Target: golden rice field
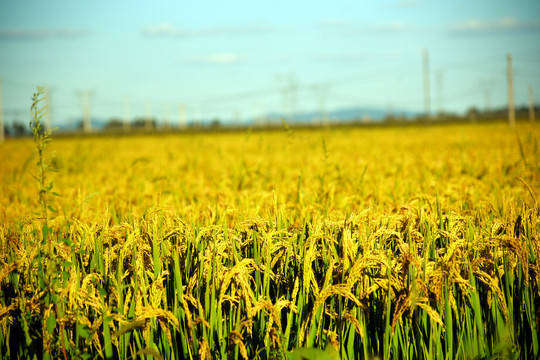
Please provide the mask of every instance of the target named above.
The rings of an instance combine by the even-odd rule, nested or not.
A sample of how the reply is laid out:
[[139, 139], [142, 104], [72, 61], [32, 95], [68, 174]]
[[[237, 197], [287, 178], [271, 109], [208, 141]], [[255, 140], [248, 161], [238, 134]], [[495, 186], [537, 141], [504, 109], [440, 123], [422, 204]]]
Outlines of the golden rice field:
[[167, 134], [121, 136], [53, 137], [43, 153], [50, 168], [41, 173], [54, 187], [40, 190], [39, 157], [33, 139], [9, 139], [0, 146], [0, 352], [9, 358], [68, 359], [524, 359], [539, 358], [540, 294], [540, 193], [540, 127], [521, 123], [513, 130], [503, 123], [477, 124], [236, 132], [232, 133]]

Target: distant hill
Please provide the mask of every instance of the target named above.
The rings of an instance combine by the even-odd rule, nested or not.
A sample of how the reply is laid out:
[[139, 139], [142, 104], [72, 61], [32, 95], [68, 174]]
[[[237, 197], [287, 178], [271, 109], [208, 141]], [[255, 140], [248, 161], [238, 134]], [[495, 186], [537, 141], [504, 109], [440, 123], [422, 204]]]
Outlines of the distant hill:
[[[356, 121], [372, 121], [377, 122], [382, 120], [389, 115], [404, 117], [414, 117], [419, 115], [421, 113], [404, 110], [396, 110], [389, 113], [386, 109], [359, 107], [350, 107], [346, 108], [340, 108], [327, 112], [327, 116], [328, 120], [341, 122]], [[297, 113], [292, 120], [293, 122], [306, 123], [322, 118], [320, 112], [316, 111], [310, 111], [308, 112]], [[272, 113], [268, 115], [270, 120], [278, 120], [282, 117], [280, 113]]]
[[[327, 112], [327, 120], [331, 122], [348, 122], [352, 121], [375, 122], [381, 121], [390, 114], [386, 109], [361, 107], [350, 107], [346, 108], [340, 108]], [[293, 119], [286, 120], [293, 123], [307, 124], [311, 122], [320, 123], [321, 114], [317, 111], [308, 111], [306, 112], [300, 112], [296, 113]], [[79, 118], [67, 124], [61, 124], [56, 127], [60, 130], [75, 130], [80, 128], [83, 120]], [[102, 118], [92, 118], [91, 122], [93, 130], [101, 130], [106, 127], [109, 121]], [[391, 115], [395, 116], [411, 118], [419, 115], [421, 113], [405, 110], [394, 110]], [[279, 123], [283, 113], [276, 112], [272, 112], [267, 115], [266, 121], [273, 123]], [[242, 121], [242, 125], [247, 125], [260, 123], [261, 119], [249, 118]], [[227, 119], [220, 119], [222, 125], [232, 124], [232, 120]], [[203, 119], [203, 124], [207, 125], [211, 124], [214, 119]], [[133, 125], [137, 119], [131, 121]], [[161, 119], [157, 119], [158, 125]], [[285, 120], [289, 117], [285, 115]]]

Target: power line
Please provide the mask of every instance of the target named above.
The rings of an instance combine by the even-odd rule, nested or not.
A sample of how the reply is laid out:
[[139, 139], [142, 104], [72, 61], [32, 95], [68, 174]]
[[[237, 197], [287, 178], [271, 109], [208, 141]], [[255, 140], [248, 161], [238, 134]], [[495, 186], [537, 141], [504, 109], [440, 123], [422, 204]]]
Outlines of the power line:
[[490, 79], [480, 79], [479, 81], [481, 89], [484, 94], [485, 104], [485, 110], [490, 112], [491, 108], [491, 97], [495, 82], [493, 78], [488, 78]]
[[[297, 110], [299, 97], [308, 92], [312, 95], [322, 117], [326, 109], [328, 99], [368, 103], [380, 102], [386, 104], [389, 100], [372, 98], [369, 90], [376, 82], [379, 87], [396, 78], [418, 77], [418, 72], [403, 70], [398, 67], [404, 63], [403, 61], [396, 65], [375, 65], [362, 72], [342, 77], [330, 77], [324, 82], [299, 84], [293, 74], [282, 74], [279, 86], [260, 88], [230, 93], [177, 96], [167, 99], [150, 99], [154, 102], [163, 101], [173, 104], [187, 104], [191, 108], [202, 107], [205, 113], [230, 110], [232, 102], [236, 101], [235, 107], [249, 99], [254, 99], [277, 97], [281, 95], [282, 112], [292, 118]], [[463, 86], [463, 83], [453, 89], [459, 91], [444, 97], [446, 107], [449, 101], [465, 99], [471, 95], [482, 94], [486, 109], [491, 108], [494, 94], [498, 100], [503, 90], [496, 93], [490, 81], [482, 80], [493, 76], [495, 70], [502, 76], [504, 70], [502, 61], [491, 57], [471, 62], [455, 62], [436, 67], [442, 69], [434, 73], [437, 106], [440, 112], [443, 106], [442, 71], [446, 72], [446, 79], [453, 77], [447, 71], [469, 71], [468, 75], [476, 73], [481, 77], [480, 86], [476, 85], [474, 90]], [[100, 113], [104, 114], [112, 108], [120, 114], [125, 101], [120, 97], [97, 97], [93, 94], [84, 94], [79, 91], [78, 96], [82, 102], [83, 118], [87, 118], [91, 108], [99, 107]], [[6, 84], [10, 84], [7, 91], [10, 95], [9, 108], [4, 108], [3, 114], [11, 121], [29, 111], [25, 105], [17, 106], [23, 96], [20, 90], [24, 85], [14, 81], [4, 82], [4, 99], [6, 94]], [[425, 50], [422, 56], [423, 98], [425, 114], [431, 115], [432, 105], [430, 70], [431, 55]], [[528, 64], [538, 64], [537, 60], [520, 57], [517, 61], [519, 66], [512, 68], [512, 77], [521, 82], [524, 78], [537, 80], [536, 68], [532, 69]], [[54, 114], [64, 113], [78, 106], [76, 101], [70, 100], [65, 90], [55, 88], [54, 100]], [[400, 98], [396, 101], [392, 100], [393, 104], [413, 105], [420, 108], [422, 99], [405, 100]], [[134, 108], [139, 109], [144, 117], [144, 104], [147, 99], [136, 101], [131, 98]], [[354, 87], [359, 95], [343, 93]], [[409, 68], [418, 69], [420, 64], [409, 64]], [[88, 125], [84, 125], [91, 128], [91, 124], [87, 121]], [[523, 96], [522, 90], [517, 96]], [[16, 95], [16, 101], [10, 101]], [[324, 83], [325, 91], [320, 85]], [[328, 90], [332, 85], [332, 91]]]

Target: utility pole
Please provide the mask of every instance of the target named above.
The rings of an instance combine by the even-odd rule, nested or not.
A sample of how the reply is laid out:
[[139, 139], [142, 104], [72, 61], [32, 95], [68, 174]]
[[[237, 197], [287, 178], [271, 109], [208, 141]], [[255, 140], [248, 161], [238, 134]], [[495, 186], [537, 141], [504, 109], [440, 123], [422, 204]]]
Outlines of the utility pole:
[[507, 73], [508, 81], [508, 113], [509, 125], [514, 128], [515, 125], [515, 120], [514, 97], [513, 80], [512, 61], [512, 56], [509, 54], [507, 54], [507, 69], [508, 75]]
[[[252, 103], [253, 109], [253, 123], [257, 124], [261, 124], [264, 126], [266, 126], [263, 113], [262, 113], [260, 105], [255, 101]], [[239, 110], [235, 108], [234, 114], [234, 118], [237, 126], [240, 122], [240, 117]]]
[[533, 87], [531, 84], [529, 87], [529, 118], [531, 123], [535, 123], [535, 117], [534, 98]]
[[321, 123], [326, 125], [328, 122], [328, 115], [326, 112], [325, 107], [326, 97], [328, 93], [329, 88], [327, 84], [320, 84], [318, 85], [313, 85], [313, 89], [314, 95], [318, 104], [319, 110], [319, 115], [320, 119], [319, 119]]
[[444, 75], [443, 70], [438, 70], [436, 73], [436, 85], [438, 108], [437, 113], [439, 118], [443, 116], [444, 111], [443, 100], [443, 86], [444, 88], [443, 79], [444, 81], [443, 76]]
[[163, 120], [161, 128], [168, 129], [170, 128], [170, 104], [168, 101], [164, 103], [163, 108]]
[[51, 97], [51, 90], [48, 86], [45, 89], [45, 99], [47, 112], [46, 110], [46, 116], [45, 129], [47, 130], [51, 130], [52, 128], [52, 118]]
[[152, 105], [151, 101], [146, 101], [146, 111], [145, 126], [145, 130], [149, 131], [150, 130], [151, 130], [153, 126], [152, 125]]
[[193, 125], [198, 128], [202, 127], [202, 114], [201, 105], [199, 104], [197, 104], [195, 108], [195, 119], [194, 117]]
[[1, 85], [1, 79], [0, 82], [0, 143], [3, 143], [5, 139], [4, 128], [4, 116], [3, 107]]
[[128, 97], [124, 95], [123, 108], [123, 132], [127, 132], [131, 130], [130, 113], [130, 101]]
[[297, 100], [298, 87], [294, 74], [291, 74], [290, 77], [289, 81], [290, 101], [290, 107], [291, 105], [290, 114], [290, 121], [294, 121], [296, 116]]
[[179, 119], [178, 117], [179, 122], [178, 124], [180, 129], [182, 130], [186, 128], [187, 124], [186, 115], [186, 109], [184, 105], [182, 104], [180, 104], [178, 109], [179, 111]]
[[91, 99], [94, 94], [94, 92], [90, 90], [80, 90], [82, 91], [78, 91], [78, 95], [81, 96], [82, 101], [83, 115], [83, 131], [84, 133], [88, 133], [92, 131], [91, 118]]
[[286, 75], [278, 74], [276, 76], [276, 80], [278, 81], [281, 92], [282, 98], [282, 106], [281, 115], [284, 119], [286, 113], [288, 113], [288, 107], [289, 109], [288, 102], [289, 104], [288, 97], [288, 90], [286, 84], [285, 86], [285, 81], [284, 76]]
[[429, 66], [429, 55], [428, 50], [424, 49], [422, 53], [423, 75], [423, 79], [424, 101], [424, 110], [426, 118], [429, 120], [431, 119], [430, 106], [430, 89]]
[[240, 114], [238, 108], [234, 108], [236, 109], [233, 109], [233, 123], [235, 127], [238, 127], [240, 123]]

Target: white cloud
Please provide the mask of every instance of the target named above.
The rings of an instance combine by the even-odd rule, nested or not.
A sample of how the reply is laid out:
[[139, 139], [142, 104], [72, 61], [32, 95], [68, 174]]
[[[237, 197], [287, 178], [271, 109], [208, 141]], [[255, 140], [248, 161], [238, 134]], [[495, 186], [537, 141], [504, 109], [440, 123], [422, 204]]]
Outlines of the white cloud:
[[170, 37], [193, 37], [219, 35], [242, 35], [267, 32], [272, 31], [272, 26], [261, 24], [245, 26], [236, 26], [214, 27], [192, 30], [183, 30], [167, 22], [161, 23], [161, 24], [143, 27], [140, 31], [143, 35]]
[[406, 9], [417, 8], [423, 6], [424, 6], [424, 2], [420, 1], [408, 0], [404, 0], [406, 1], [396, 1], [388, 3], [385, 5], [388, 7], [399, 9]]
[[321, 27], [338, 27], [345, 26], [350, 24], [350, 20], [349, 20], [345, 18], [336, 17], [332, 17], [330, 18], [326, 18], [321, 20], [316, 23], [316, 26]]
[[141, 33], [148, 35], [174, 36], [181, 36], [185, 33], [179, 29], [175, 27], [171, 24], [166, 22], [159, 24], [158, 25], [148, 26], [141, 29]]
[[26, 30], [21, 29], [9, 30], [0, 30], [0, 39], [14, 39], [33, 40], [37, 40], [53, 38], [76, 38], [86, 36], [91, 34], [91, 32], [87, 30], [82, 29], [64, 28], [58, 29], [48, 29]]
[[418, 28], [402, 22], [385, 23], [375, 24], [366, 24], [362, 25], [354, 24], [347, 19], [339, 18], [327, 18], [329, 19], [324, 19], [316, 23], [317, 26], [326, 30], [330, 30], [342, 32], [343, 34], [356, 35], [364, 33], [373, 34], [392, 34], [415, 31], [419, 29]]
[[455, 34], [487, 34], [500, 33], [514, 31], [540, 30], [540, 21], [528, 22], [523, 22], [511, 17], [506, 17], [501, 19], [492, 21], [484, 21], [473, 19], [451, 26], [448, 31]]
[[243, 58], [238, 55], [234, 53], [218, 53], [207, 56], [193, 57], [181, 61], [182, 64], [199, 65], [214, 65], [233, 64], [238, 63], [244, 60]]
[[366, 32], [375, 33], [389, 33], [406, 32], [415, 30], [415, 28], [407, 24], [399, 22], [394, 23], [381, 24], [362, 27], [361, 30]]
[[402, 56], [402, 52], [399, 50], [388, 50], [390, 51], [374, 52], [357, 52], [339, 53], [323, 54], [316, 57], [317, 60], [325, 61], [340, 62], [340, 63], [347, 62], [359, 62], [369, 60], [376, 60], [387, 59], [394, 60], [399, 58]]

